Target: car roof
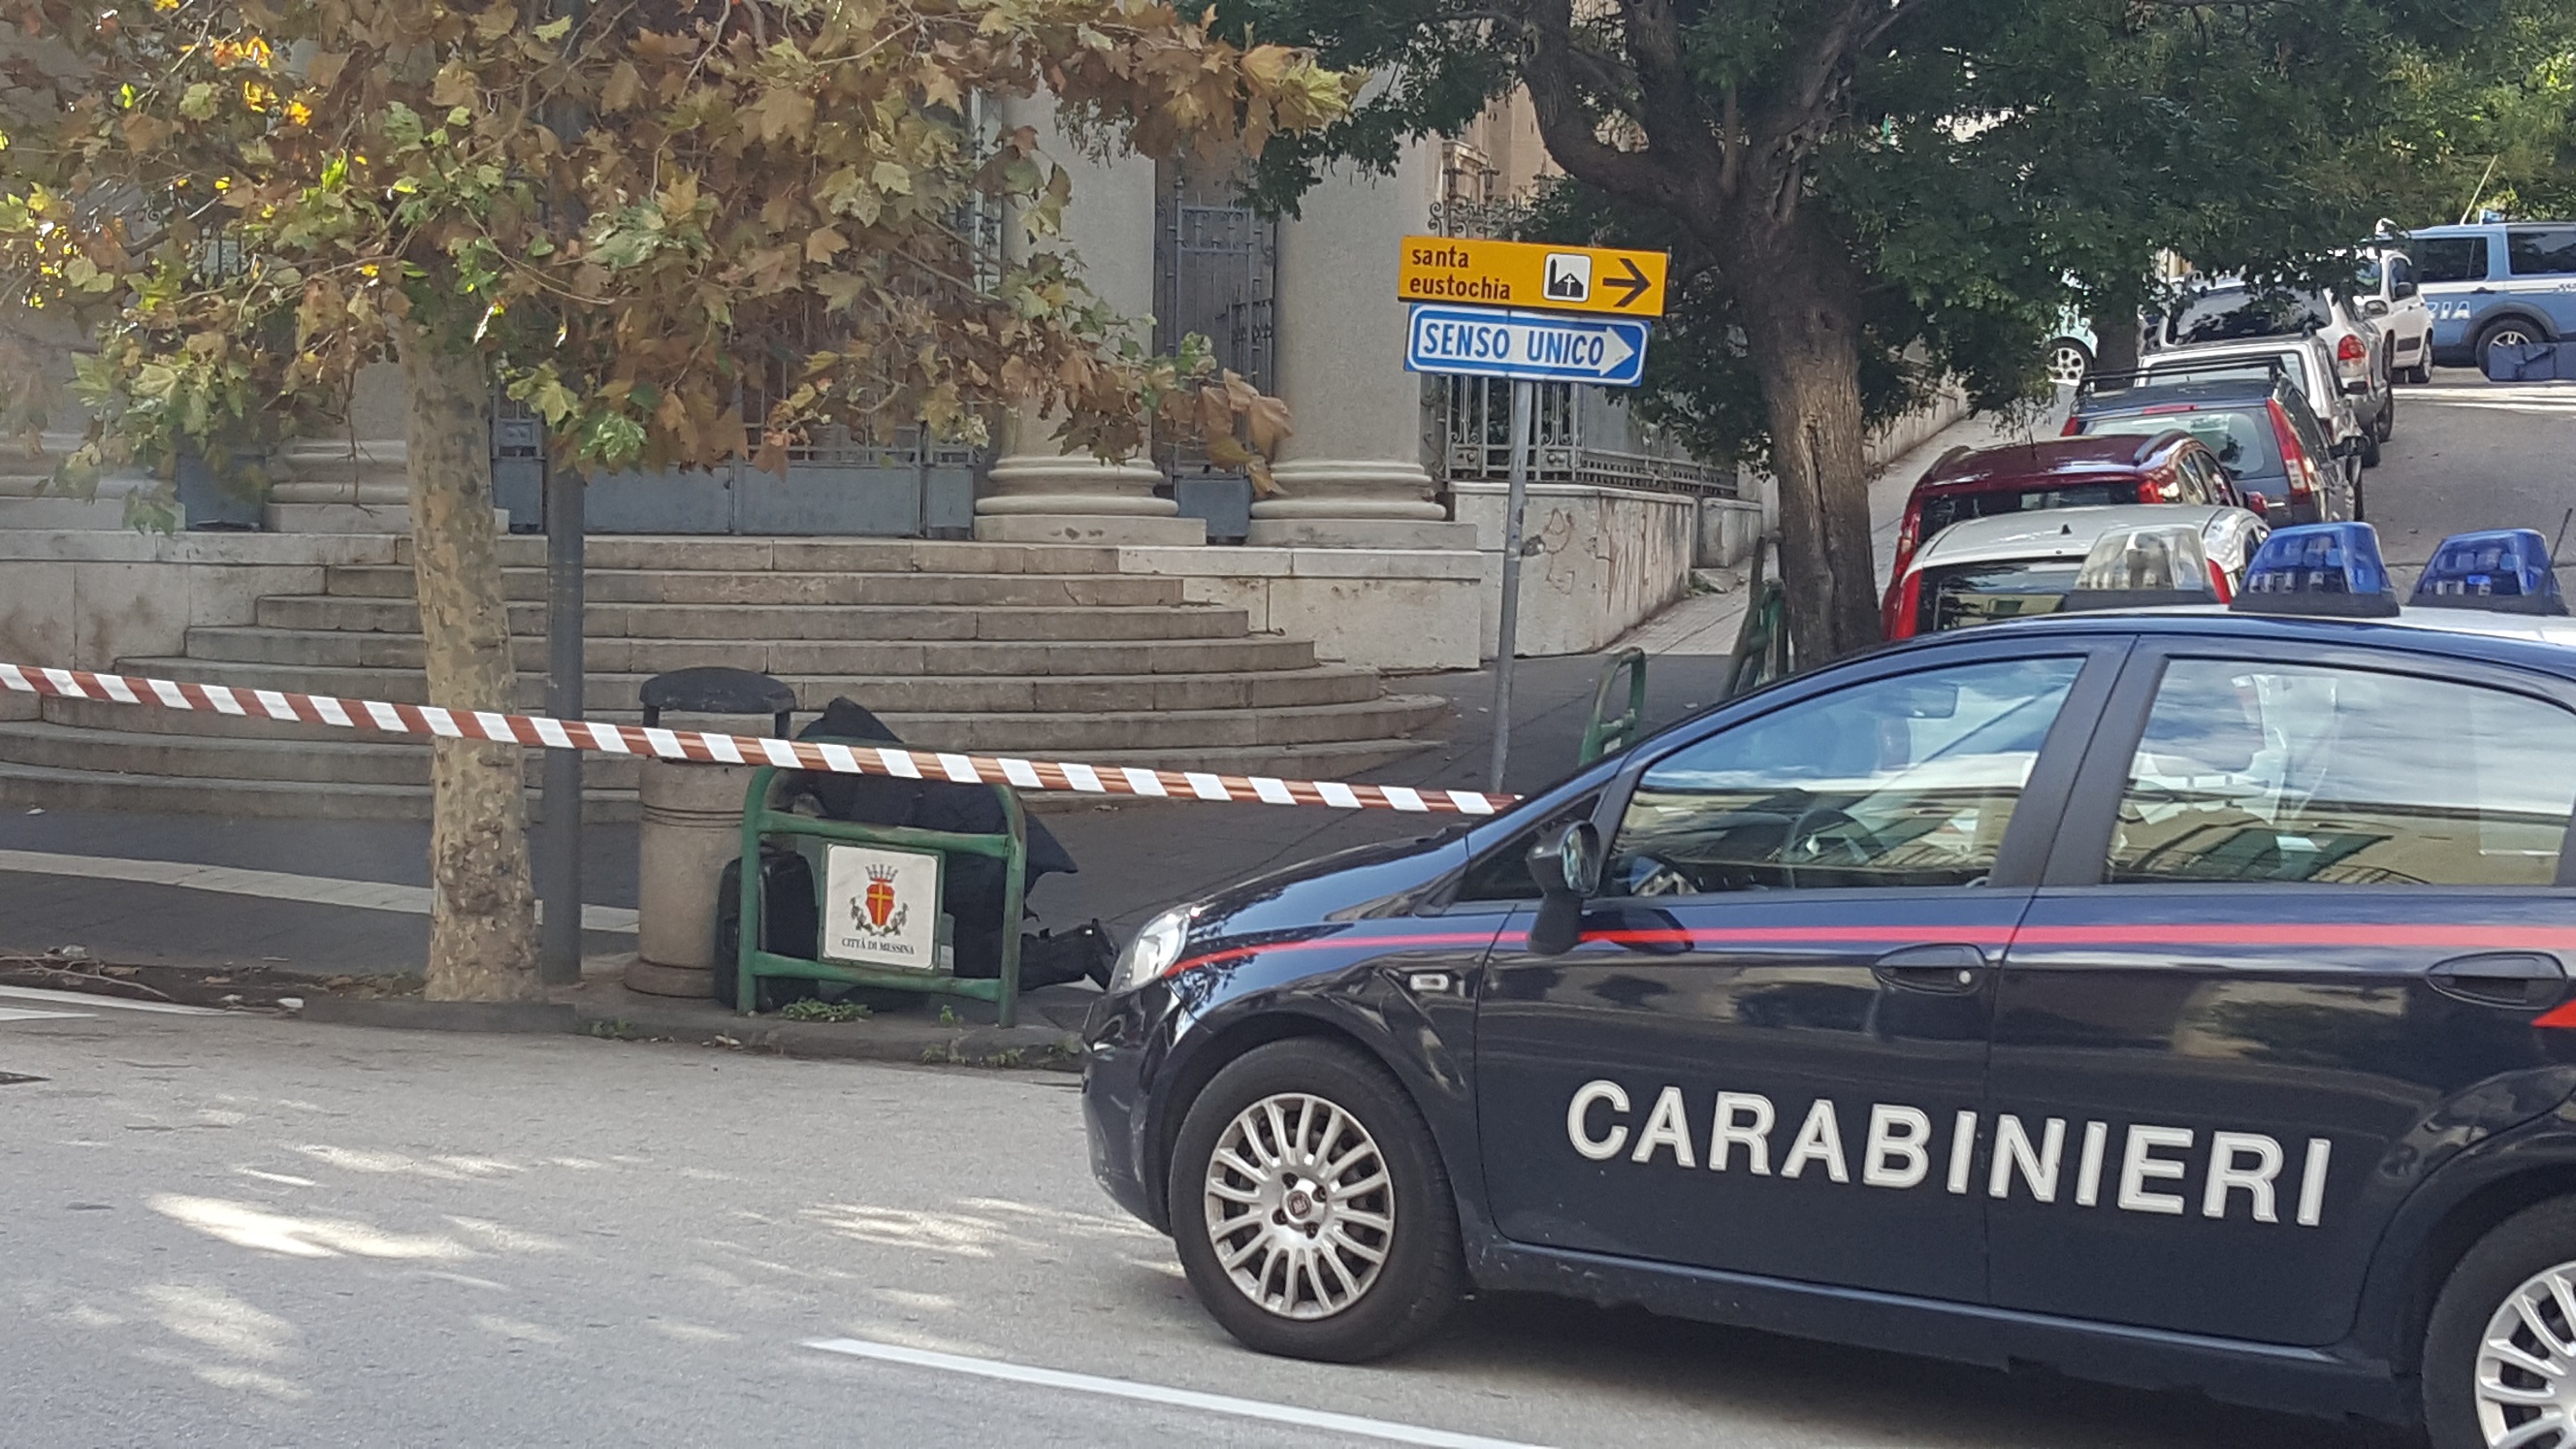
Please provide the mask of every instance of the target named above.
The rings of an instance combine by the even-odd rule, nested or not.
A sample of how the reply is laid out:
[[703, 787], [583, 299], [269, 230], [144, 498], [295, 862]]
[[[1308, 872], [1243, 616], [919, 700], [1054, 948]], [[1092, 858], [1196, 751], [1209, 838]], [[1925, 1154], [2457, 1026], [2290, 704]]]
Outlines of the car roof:
[[2256, 357], [2294, 352], [2308, 352], [2324, 346], [2313, 334], [2294, 334], [2177, 345], [2161, 348], [2145, 354], [2139, 360], [2136, 370], [2151, 373], [2165, 366], [2179, 367], [2241, 357]]
[[2189, 444], [2189, 434], [2178, 428], [2151, 435], [2120, 434], [2046, 438], [1956, 453], [1938, 462], [1917, 486], [1918, 490], [2002, 487], [2066, 476], [2107, 471], [2135, 472], [2178, 439]]
[[2240, 511], [2224, 505], [2184, 504], [2125, 504], [2058, 509], [2042, 509], [1964, 520], [1944, 529], [1925, 544], [1912, 563], [1919, 568], [2014, 559], [2081, 559], [2102, 536], [2117, 529], [2191, 524], [2205, 531], [2219, 516]]
[[2213, 406], [2258, 406], [2274, 397], [2272, 377], [2250, 376], [2139, 385], [2109, 391], [2080, 394], [2073, 412], [2079, 416], [2138, 411], [2148, 407], [2180, 403]]
[[1945, 643], [1995, 639], [2001, 630], [2083, 634], [2147, 632], [2282, 640], [2320, 645], [2367, 644], [2395, 647], [2437, 658], [2467, 658], [2534, 669], [2576, 681], [2576, 617], [2511, 614], [2487, 610], [2402, 608], [2396, 616], [2368, 619], [2235, 612], [2225, 605], [2183, 605], [2148, 608], [2071, 611], [2012, 619], [1972, 630], [1940, 631], [1886, 646], [1890, 649], [1942, 648]]

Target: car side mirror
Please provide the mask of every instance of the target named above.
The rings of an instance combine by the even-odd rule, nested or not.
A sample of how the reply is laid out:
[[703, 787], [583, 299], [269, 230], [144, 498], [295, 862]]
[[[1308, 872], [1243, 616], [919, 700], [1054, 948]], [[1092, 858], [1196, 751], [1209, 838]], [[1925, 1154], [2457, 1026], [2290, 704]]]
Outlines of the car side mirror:
[[2251, 512], [2260, 517], [2268, 518], [2269, 504], [2268, 496], [2258, 490], [2247, 490], [2242, 494], [2244, 506]]
[[2390, 310], [2389, 301], [2373, 297], [2365, 300], [2362, 305], [2364, 315], [2375, 318], [2387, 316]]
[[1531, 846], [1527, 859], [1530, 875], [1542, 894], [1542, 902], [1530, 932], [1528, 950], [1541, 956], [1566, 953], [1579, 941], [1583, 906], [1599, 889], [1604, 862], [1599, 833], [1589, 821], [1575, 821], [1542, 834]]
[[2420, 294], [2418, 284], [2412, 281], [2400, 281], [2393, 284], [2392, 293], [2397, 300], [2412, 299]]

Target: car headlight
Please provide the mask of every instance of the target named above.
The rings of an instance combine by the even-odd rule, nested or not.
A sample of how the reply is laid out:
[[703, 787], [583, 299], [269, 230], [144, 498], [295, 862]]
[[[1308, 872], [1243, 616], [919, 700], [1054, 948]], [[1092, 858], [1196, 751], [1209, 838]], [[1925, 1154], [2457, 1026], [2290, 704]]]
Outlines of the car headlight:
[[1148, 920], [1135, 934], [1120, 953], [1107, 986], [1111, 994], [1131, 990], [1159, 977], [1179, 959], [1195, 911], [1187, 906], [1170, 909]]

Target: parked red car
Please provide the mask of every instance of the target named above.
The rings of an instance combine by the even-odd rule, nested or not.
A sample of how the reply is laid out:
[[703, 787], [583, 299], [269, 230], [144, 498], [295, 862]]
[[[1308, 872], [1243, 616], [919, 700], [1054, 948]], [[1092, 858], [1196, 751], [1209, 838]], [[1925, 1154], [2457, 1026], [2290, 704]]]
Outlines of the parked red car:
[[1963, 520], [2041, 509], [2156, 503], [2245, 506], [2242, 498], [2209, 446], [2178, 428], [2152, 434], [2064, 437], [1983, 449], [1957, 448], [1942, 456], [1916, 484], [1908, 499], [1895, 545], [1890, 590], [1882, 605], [1882, 622], [1893, 626], [1897, 589], [1915, 552], [1946, 527]]

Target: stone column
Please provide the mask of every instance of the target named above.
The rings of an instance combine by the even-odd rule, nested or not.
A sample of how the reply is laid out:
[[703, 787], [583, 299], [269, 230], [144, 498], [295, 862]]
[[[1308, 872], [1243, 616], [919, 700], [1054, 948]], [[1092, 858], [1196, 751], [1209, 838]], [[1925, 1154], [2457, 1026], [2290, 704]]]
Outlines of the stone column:
[[[989, 468], [975, 510], [974, 537], [991, 541], [1198, 545], [1205, 542], [1204, 523], [1178, 517], [1174, 501], [1154, 496], [1163, 474], [1144, 458], [1108, 464], [1086, 454], [1065, 454], [1053, 440], [1056, 419], [1026, 409], [1004, 429], [1003, 454]], [[1042, 95], [1007, 101], [1001, 111], [1004, 126], [1036, 126], [1044, 148], [1064, 165], [1072, 178], [1072, 199], [1065, 212], [1062, 236], [1053, 241], [1078, 255], [1082, 276], [1094, 293], [1122, 316], [1142, 320], [1154, 311], [1156, 167], [1150, 158], [1128, 153], [1093, 162], [1057, 126], [1052, 98]], [[1025, 254], [1029, 246], [1015, 219], [1006, 224], [1004, 243], [1014, 258]]]
[[1395, 298], [1400, 238], [1424, 229], [1438, 177], [1436, 143], [1409, 143], [1392, 177], [1336, 166], [1303, 200], [1299, 215], [1282, 225], [1277, 268], [1277, 392], [1291, 407], [1294, 429], [1272, 471], [1280, 492], [1253, 504], [1247, 546], [1398, 549], [1473, 549], [1473, 525], [1448, 522], [1426, 467], [1421, 379], [1403, 370], [1407, 308]]

